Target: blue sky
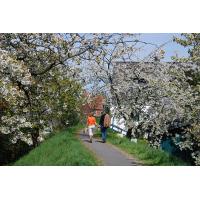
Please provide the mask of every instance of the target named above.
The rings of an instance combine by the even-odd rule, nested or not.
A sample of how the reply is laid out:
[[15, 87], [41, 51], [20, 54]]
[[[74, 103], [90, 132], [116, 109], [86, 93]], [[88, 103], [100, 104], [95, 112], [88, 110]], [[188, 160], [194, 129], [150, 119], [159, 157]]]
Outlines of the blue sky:
[[[163, 61], [169, 61], [171, 60], [171, 56], [176, 55], [174, 54], [178, 53], [179, 57], [187, 57], [188, 55], [187, 50], [188, 52], [188, 49], [176, 43], [176, 42], [171, 41], [174, 38], [172, 37], [175, 36], [181, 36], [180, 33], [145, 33], [140, 35], [140, 40], [147, 42], [154, 43], [158, 45], [161, 45], [169, 41], [172, 42], [170, 42], [163, 47], [163, 50], [165, 50], [165, 59], [164, 57]], [[147, 46], [145, 46], [145, 50], [144, 54], [151, 52], [152, 49], [155, 48], [150, 45]]]

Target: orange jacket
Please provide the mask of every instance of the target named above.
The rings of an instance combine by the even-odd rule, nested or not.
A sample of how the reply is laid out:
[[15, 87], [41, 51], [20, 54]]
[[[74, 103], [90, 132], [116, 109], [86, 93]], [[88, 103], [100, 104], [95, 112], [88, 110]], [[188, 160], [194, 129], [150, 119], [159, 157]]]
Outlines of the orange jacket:
[[96, 121], [95, 117], [88, 117], [87, 120], [87, 124], [88, 126], [95, 125], [96, 125]]

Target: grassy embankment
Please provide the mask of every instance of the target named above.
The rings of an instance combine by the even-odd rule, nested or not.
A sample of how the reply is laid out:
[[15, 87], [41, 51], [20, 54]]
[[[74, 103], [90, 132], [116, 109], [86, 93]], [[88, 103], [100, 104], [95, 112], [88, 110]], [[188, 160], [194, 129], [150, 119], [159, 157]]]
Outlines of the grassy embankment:
[[[126, 138], [122, 138], [118, 136], [117, 136], [116, 132], [114, 132], [110, 129], [109, 128], [108, 133], [107, 141], [112, 144], [118, 147], [122, 150], [128, 153], [140, 161], [145, 165], [160, 166], [179, 166], [188, 165], [188, 164], [176, 157], [171, 155], [164, 151], [160, 149], [156, 149], [148, 145], [147, 141], [141, 140], [140, 140], [136, 143], [132, 142]], [[97, 136], [100, 137], [100, 133], [101, 132], [97, 131]]]
[[54, 133], [51, 137], [46, 140], [36, 148], [31, 151], [26, 155], [13, 164], [16, 166], [85, 166], [98, 165], [98, 162], [95, 157], [82, 143], [75, 134], [83, 127], [79, 125], [78, 126], [72, 127], [67, 129], [66, 131], [62, 131], [58, 133]]

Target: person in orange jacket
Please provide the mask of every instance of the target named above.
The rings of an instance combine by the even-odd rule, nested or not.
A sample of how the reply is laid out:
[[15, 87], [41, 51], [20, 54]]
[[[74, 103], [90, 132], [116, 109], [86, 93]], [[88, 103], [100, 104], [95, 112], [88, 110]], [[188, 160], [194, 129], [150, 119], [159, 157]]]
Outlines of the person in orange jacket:
[[88, 132], [89, 134], [91, 144], [92, 142], [93, 135], [94, 133], [93, 132], [96, 125], [97, 125], [96, 120], [93, 114], [94, 113], [90, 113], [87, 119]]

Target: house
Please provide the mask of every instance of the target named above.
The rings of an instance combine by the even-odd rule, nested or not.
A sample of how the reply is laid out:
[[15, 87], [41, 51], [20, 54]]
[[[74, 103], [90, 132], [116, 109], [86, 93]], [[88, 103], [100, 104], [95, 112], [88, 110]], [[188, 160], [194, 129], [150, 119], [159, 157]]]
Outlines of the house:
[[101, 95], [96, 95], [94, 96], [86, 92], [85, 93], [84, 95], [86, 99], [86, 103], [82, 106], [82, 110], [84, 115], [88, 115], [89, 113], [93, 112], [96, 117], [99, 117], [102, 113], [104, 108], [105, 102], [105, 98]]

